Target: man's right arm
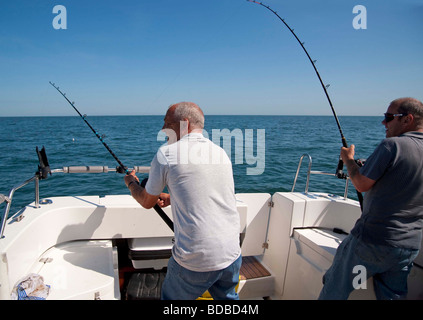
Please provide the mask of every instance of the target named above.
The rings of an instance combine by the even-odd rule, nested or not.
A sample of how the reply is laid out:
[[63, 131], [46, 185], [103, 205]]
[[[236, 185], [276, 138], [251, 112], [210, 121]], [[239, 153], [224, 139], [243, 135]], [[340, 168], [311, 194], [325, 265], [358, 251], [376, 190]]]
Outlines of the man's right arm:
[[352, 145], [348, 148], [342, 147], [341, 150], [341, 156], [343, 161], [347, 167], [349, 176], [354, 186], [358, 192], [365, 192], [371, 189], [376, 181], [369, 178], [365, 176], [360, 173], [359, 168], [360, 168], [355, 161], [354, 158], [355, 151], [354, 150], [356, 146]]
[[131, 196], [139, 203], [145, 208], [148, 209], [152, 208], [158, 202], [159, 196], [160, 195], [151, 195], [145, 191], [147, 190], [140, 185], [139, 184], [139, 180], [136, 176], [134, 171], [132, 171], [132, 172], [124, 177], [125, 184], [126, 184], [131, 193]]

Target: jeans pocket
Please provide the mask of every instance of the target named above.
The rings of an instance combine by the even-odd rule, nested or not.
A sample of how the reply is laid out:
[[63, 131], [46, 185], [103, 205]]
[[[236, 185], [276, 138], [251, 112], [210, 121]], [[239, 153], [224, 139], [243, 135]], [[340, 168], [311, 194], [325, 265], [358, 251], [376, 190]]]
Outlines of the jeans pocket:
[[181, 268], [179, 274], [182, 280], [193, 285], [207, 283], [213, 276], [213, 272], [197, 272], [189, 270], [185, 268]]
[[[383, 247], [384, 246], [377, 246], [370, 244], [368, 244], [362, 241], [358, 241], [355, 248], [355, 253], [363, 263], [376, 264], [381, 262], [383, 261], [379, 258], [381, 257], [386, 258], [387, 256], [383, 251], [385, 251]], [[387, 252], [388, 254], [389, 256], [389, 252]]]

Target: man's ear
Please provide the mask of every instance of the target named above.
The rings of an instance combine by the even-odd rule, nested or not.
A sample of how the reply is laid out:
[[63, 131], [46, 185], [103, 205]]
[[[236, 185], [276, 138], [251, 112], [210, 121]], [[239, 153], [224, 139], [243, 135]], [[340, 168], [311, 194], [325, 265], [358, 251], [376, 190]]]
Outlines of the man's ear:
[[404, 123], [406, 124], [410, 124], [414, 122], [414, 116], [411, 114], [407, 114], [409, 115], [404, 116]]
[[410, 114], [409, 114], [405, 116], [404, 117], [403, 123], [405, 127], [406, 127], [407, 131], [412, 131], [416, 129], [416, 125], [414, 115]]
[[190, 128], [190, 123], [188, 119], [186, 118], [185, 118], [181, 121], [180, 122], [180, 131], [181, 137], [187, 134], [191, 131]]

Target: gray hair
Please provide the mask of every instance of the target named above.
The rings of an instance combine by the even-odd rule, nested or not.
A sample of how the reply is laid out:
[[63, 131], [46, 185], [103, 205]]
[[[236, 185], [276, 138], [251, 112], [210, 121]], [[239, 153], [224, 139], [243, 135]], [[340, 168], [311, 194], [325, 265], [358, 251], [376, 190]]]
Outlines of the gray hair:
[[400, 113], [412, 114], [414, 116], [416, 125], [419, 128], [423, 128], [423, 103], [420, 101], [416, 99], [412, 98], [401, 98], [393, 101], [392, 103], [398, 104], [398, 109], [396, 110]]
[[174, 116], [176, 121], [183, 121], [184, 119], [188, 119], [192, 127], [195, 128], [203, 129], [204, 127], [204, 115], [201, 109], [195, 103], [189, 102], [181, 102], [176, 104], [176, 107], [174, 112]]

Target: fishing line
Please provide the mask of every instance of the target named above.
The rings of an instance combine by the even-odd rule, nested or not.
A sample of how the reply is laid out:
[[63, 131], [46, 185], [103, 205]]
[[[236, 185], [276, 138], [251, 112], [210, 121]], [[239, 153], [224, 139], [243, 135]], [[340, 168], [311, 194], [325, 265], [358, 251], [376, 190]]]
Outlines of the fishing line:
[[290, 31], [299, 43], [306, 54], [315, 71], [316, 74], [324, 91], [327, 99], [331, 108], [333, 114], [335, 118], [341, 137], [342, 143], [344, 147], [348, 147], [346, 140], [343, 134], [342, 129], [334, 108], [331, 100], [328, 93], [327, 88], [330, 86], [324, 84], [315, 64], [316, 60], [312, 60], [308, 52], [304, 46], [304, 42], [301, 41], [295, 33], [293, 29], [285, 22], [285, 19], [282, 19], [277, 13], [277, 12], [272, 9], [268, 6], [260, 2], [260, 3], [253, 0], [246, 0], [249, 2], [255, 3], [260, 5], [264, 7], [276, 15], [284, 24]]
[[[304, 46], [304, 42], [301, 41], [295, 33], [293, 29], [286, 23], [284, 19], [279, 16], [276, 11], [275, 11], [268, 6], [263, 4], [262, 2], [258, 2], [253, 0], [246, 0], [248, 1], [262, 6], [270, 11], [278, 17], [283, 24], [287, 27], [298, 42], [304, 51], [313, 67], [316, 74], [325, 93], [327, 99], [330, 106], [338, 128], [340, 134], [343, 147], [348, 148], [347, 142], [345, 138], [338, 118], [327, 90], [329, 86], [324, 84], [315, 64], [316, 60], [313, 60]], [[343, 171], [343, 162], [340, 156], [336, 172], [336, 176], [342, 179], [346, 179], [347, 175]], [[360, 202], [360, 206], [362, 206], [362, 195], [357, 190], [357, 194]]]
[[124, 172], [127, 174], [129, 173], [127, 169], [122, 163], [119, 159], [109, 147], [103, 140], [104, 136], [100, 136], [100, 135], [89, 123], [86, 119], [86, 115], [82, 115], [79, 111], [75, 106], [75, 102], [71, 102], [66, 96], [66, 94], [61, 91], [58, 86], [56, 88], [55, 84], [49, 81], [50, 84], [62, 95], [78, 114], [84, 121], [109, 152], [118, 163], [120, 167], [118, 168], [118, 172]]
[[[117, 172], [122, 173], [131, 174], [128, 170], [110, 148], [104, 141], [102, 136], [92, 127], [86, 119], [86, 115], [82, 115], [79, 111], [75, 106], [75, 102], [71, 102], [66, 96], [66, 94], [61, 91], [58, 86], [56, 88], [55, 84], [49, 81], [49, 82], [67, 101], [84, 121], [97, 137], [102, 143], [109, 152], [118, 163], [119, 165], [116, 170]], [[173, 232], [173, 223], [170, 219], [158, 204], [155, 204], [154, 208], [155, 210], [169, 227]]]

